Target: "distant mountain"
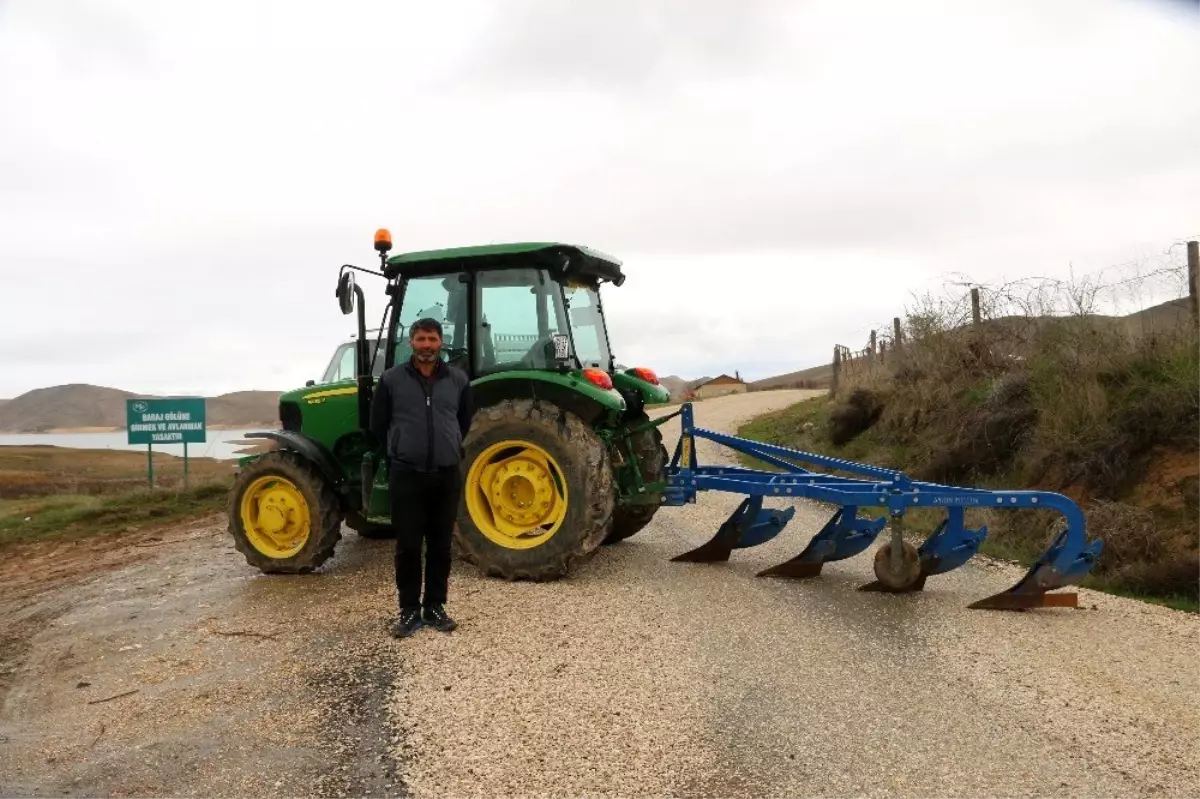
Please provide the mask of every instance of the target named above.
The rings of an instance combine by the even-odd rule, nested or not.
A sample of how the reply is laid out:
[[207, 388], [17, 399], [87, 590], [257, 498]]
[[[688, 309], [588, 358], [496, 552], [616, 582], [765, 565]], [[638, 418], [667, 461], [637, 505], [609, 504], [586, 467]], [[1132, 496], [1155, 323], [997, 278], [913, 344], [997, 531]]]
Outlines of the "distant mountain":
[[664, 377], [660, 377], [660, 382], [671, 394], [672, 401], [682, 401], [686, 392], [705, 382], [711, 378], [705, 377], [693, 380], [687, 380], [676, 375], [671, 375]]
[[[0, 432], [16, 432], [23, 433], [73, 429], [123, 430], [126, 422], [125, 400], [131, 398], [151, 398], [155, 395], [136, 394], [113, 388], [83, 384], [70, 384], [33, 390], [9, 400], [0, 400]], [[209, 428], [264, 426], [272, 427], [278, 425], [278, 399], [281, 392], [259, 391], [242, 391], [206, 399], [206, 421]]]

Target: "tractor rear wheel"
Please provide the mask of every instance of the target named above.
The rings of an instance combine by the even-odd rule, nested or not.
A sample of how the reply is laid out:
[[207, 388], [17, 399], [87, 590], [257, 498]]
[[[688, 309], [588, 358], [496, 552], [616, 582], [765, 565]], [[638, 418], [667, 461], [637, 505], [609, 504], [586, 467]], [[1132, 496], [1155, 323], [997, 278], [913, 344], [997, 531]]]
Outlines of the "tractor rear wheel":
[[592, 557], [609, 530], [615, 497], [610, 461], [605, 444], [578, 416], [543, 400], [506, 400], [476, 412], [464, 444], [464, 489], [457, 520], [456, 541], [463, 555], [490, 576], [508, 579], [553, 580], [567, 575], [573, 566]]
[[351, 510], [346, 513], [345, 522], [348, 527], [364, 538], [380, 540], [395, 539], [395, 529], [389, 524], [377, 523], [365, 518], [359, 511]]
[[266, 573], [308, 573], [319, 567], [333, 555], [336, 544], [340, 540], [342, 515], [337, 496], [317, 469], [296, 453], [278, 449], [257, 458], [238, 473], [231, 491], [227, 508], [230, 532], [236, 549], [243, 554], [249, 564]]
[[[660, 482], [664, 480], [669, 459], [659, 427], [653, 427], [630, 437], [630, 445], [637, 457], [641, 478], [644, 483]], [[640, 531], [650, 522], [659, 508], [660, 492], [649, 493], [645, 496], [654, 501], [648, 504], [618, 505], [614, 512], [612, 529], [604, 541], [606, 545], [615, 543], [628, 538]], [[642, 412], [629, 422], [630, 426], [637, 426], [649, 422], [649, 416]]]

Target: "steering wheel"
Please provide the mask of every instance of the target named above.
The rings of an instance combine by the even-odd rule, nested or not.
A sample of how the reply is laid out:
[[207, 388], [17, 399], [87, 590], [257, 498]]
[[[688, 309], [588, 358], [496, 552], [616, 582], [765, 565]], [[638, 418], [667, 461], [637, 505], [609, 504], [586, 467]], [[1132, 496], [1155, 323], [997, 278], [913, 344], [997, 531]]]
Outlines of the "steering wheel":
[[554, 361], [554, 339], [552, 334], [539, 339], [529, 348], [519, 362], [523, 366], [533, 369], [546, 368]]

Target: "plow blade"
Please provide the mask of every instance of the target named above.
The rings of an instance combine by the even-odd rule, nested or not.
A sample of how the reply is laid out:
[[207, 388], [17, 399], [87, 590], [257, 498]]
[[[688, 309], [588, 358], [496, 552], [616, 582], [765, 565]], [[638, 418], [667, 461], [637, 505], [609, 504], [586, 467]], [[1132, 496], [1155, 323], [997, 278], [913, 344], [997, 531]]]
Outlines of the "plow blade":
[[874, 519], [858, 518], [856, 506], [844, 506], [836, 512], [802, 552], [789, 560], [757, 573], [759, 577], [771, 576], [800, 579], [819, 575], [825, 562], [846, 559], [859, 554], [872, 544], [887, 522], [885, 516]]
[[923, 590], [926, 577], [947, 572], [963, 565], [977, 553], [987, 535], [987, 526], [974, 530], [964, 527], [964, 509], [960, 507], [949, 507], [947, 515], [917, 550], [920, 567], [919, 573], [911, 583], [901, 586], [890, 586], [879, 580], [860, 587], [862, 591], [882, 591], [892, 593], [903, 593]]
[[1079, 583], [1091, 570], [1102, 549], [1102, 542], [1098, 540], [1087, 543], [1080, 532], [1068, 525], [1057, 537], [1054, 543], [1028, 571], [1020, 581], [1009, 589], [973, 603], [967, 607], [975, 609], [1021, 610], [1044, 607], [1077, 607], [1077, 595], [1074, 591], [1052, 594], [1046, 592], [1069, 585]]
[[741, 502], [739, 506], [721, 526], [713, 538], [696, 548], [672, 558], [672, 562], [712, 562], [727, 561], [733, 549], [757, 546], [774, 538], [790, 521], [795, 512], [794, 506], [783, 510], [761, 508], [763, 496], [751, 496]]

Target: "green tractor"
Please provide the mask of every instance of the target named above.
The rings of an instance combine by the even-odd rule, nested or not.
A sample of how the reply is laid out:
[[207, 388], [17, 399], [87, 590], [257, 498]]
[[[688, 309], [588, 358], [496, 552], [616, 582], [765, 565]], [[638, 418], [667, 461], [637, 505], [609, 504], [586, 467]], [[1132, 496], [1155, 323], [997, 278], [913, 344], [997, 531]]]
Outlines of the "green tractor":
[[[390, 256], [391, 237], [384, 229], [375, 234], [380, 270], [343, 265], [335, 292], [343, 315], [358, 312], [353, 374], [282, 394], [279, 407], [281, 429], [246, 436], [274, 440], [274, 450], [242, 459], [228, 505], [229, 532], [250, 565], [269, 573], [309, 573], [332, 557], [344, 524], [369, 538], [391, 535], [387, 467], [383, 444], [372, 440], [368, 427], [373, 386], [384, 369], [409, 358], [408, 329], [418, 318], [433, 317], [443, 325], [443, 360], [464, 371], [471, 380], [475, 414], [465, 442], [464, 483], [454, 535], [455, 549], [487, 574], [506, 579], [556, 579], [593, 555], [602, 544], [618, 542], [643, 529], [660, 506], [668, 458], [658, 426], [649, 420], [645, 406], [669, 401], [669, 394], [649, 368], [618, 368], [610, 346], [599, 290], [602, 282], [620, 286], [625, 280], [619, 260], [585, 247], [551, 243], [517, 243], [406, 253]], [[363, 289], [354, 280], [355, 271], [382, 277], [387, 300], [376, 338], [368, 337]]]

